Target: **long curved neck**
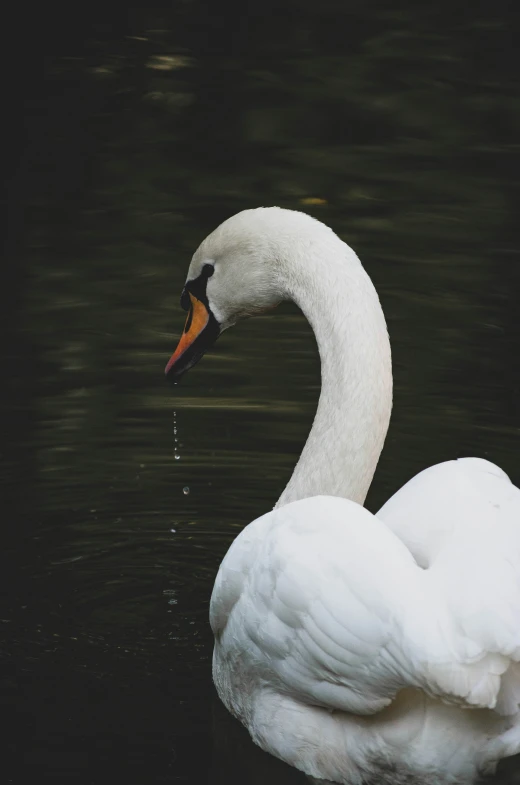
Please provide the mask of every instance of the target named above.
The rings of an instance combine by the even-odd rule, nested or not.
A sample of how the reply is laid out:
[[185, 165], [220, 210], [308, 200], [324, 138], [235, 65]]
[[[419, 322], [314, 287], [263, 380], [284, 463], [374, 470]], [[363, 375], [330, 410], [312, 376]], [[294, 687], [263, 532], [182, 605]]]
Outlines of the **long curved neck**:
[[392, 404], [392, 379], [390, 346], [385, 320], [375, 288], [354, 252], [334, 234], [328, 233], [321, 243], [302, 242], [280, 261], [279, 275], [288, 295], [301, 309], [309, 321], [315, 333], [321, 360], [322, 387], [316, 414], [310, 434], [289, 482], [277, 503], [279, 507], [296, 500], [317, 495], [341, 496], [363, 504], [374, 474], [388, 428]]

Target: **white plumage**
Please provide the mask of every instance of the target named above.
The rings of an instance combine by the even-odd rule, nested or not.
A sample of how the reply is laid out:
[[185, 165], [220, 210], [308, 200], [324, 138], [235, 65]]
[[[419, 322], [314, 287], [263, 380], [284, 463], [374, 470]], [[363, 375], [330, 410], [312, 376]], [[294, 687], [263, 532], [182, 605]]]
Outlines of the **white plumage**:
[[[299, 304], [315, 330], [322, 362], [322, 392], [311, 434], [288, 486], [275, 509], [247, 526], [232, 544], [220, 567], [211, 601], [210, 620], [215, 637], [214, 678], [219, 695], [229, 710], [243, 722], [258, 745], [313, 777], [353, 785], [370, 782], [469, 783], [493, 769], [499, 759], [520, 751], [520, 494], [502, 470], [486, 460], [467, 458], [434, 466], [413, 478], [374, 516], [362, 507], [387, 430], [391, 406], [391, 362], [386, 326], [374, 287], [353, 252], [324, 225], [298, 213], [269, 208], [241, 213], [218, 228], [194, 255], [188, 279], [194, 279], [205, 262], [216, 267], [207, 289], [209, 305], [225, 328], [260, 302], [269, 304], [289, 296]], [[232, 275], [235, 291], [228, 293]]]

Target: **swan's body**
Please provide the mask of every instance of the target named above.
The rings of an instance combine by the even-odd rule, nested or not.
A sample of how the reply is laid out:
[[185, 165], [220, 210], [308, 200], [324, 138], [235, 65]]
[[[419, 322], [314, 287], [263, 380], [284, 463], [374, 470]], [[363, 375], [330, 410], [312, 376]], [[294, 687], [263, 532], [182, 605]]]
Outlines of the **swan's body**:
[[[290, 297], [299, 304], [315, 330], [322, 362], [322, 391], [312, 431], [291, 479], [274, 510], [247, 526], [233, 543], [221, 565], [212, 594], [210, 616], [216, 641], [213, 664], [214, 681], [221, 699], [261, 747], [312, 776], [352, 785], [371, 782], [468, 783], [493, 770], [498, 760], [520, 750], [520, 492], [500, 469], [483, 459], [464, 459], [433, 466], [410, 481], [374, 516], [362, 507], [386, 435], [391, 409], [391, 361], [386, 325], [375, 290], [355, 254], [324, 225], [298, 213], [269, 208], [244, 212], [226, 222], [203, 243], [192, 260], [187, 287], [193, 306], [182, 345], [189, 347], [207, 328], [190, 339], [192, 319], [204, 325], [201, 301], [222, 330], [240, 318]], [[180, 347], [167, 368], [192, 364], [187, 350]], [[198, 284], [206, 275], [204, 293]]]
[[[519, 492], [497, 468], [485, 461], [467, 459], [435, 466], [415, 478], [383, 507], [381, 520], [353, 502], [333, 497], [316, 497], [295, 502], [267, 514], [248, 526], [232, 545], [219, 571], [211, 602], [211, 622], [215, 634], [214, 677], [218, 692], [229, 710], [247, 726], [254, 740], [263, 748], [311, 775], [353, 785], [387, 776], [389, 782], [407, 782], [470, 782], [502, 757], [520, 749], [520, 727], [515, 726], [520, 696], [520, 668], [512, 663], [520, 657], [519, 600]], [[423, 515], [430, 516], [431, 528], [417, 535]], [[456, 514], [439, 520], [443, 505]], [[400, 506], [404, 515], [394, 520]]]

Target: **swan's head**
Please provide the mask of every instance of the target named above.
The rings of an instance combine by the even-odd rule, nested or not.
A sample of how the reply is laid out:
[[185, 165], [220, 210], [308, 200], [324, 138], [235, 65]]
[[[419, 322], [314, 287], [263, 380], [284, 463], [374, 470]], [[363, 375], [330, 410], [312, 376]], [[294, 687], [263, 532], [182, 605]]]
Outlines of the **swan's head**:
[[310, 227], [315, 233], [318, 226], [330, 233], [328, 228], [303, 213], [274, 207], [243, 211], [227, 220], [204, 240], [193, 256], [181, 298], [181, 305], [188, 313], [183, 334], [165, 370], [168, 379], [176, 381], [203, 356], [204, 352], [214, 343], [222, 331], [233, 325], [241, 318], [254, 315], [277, 305], [288, 296], [279, 271], [279, 261]]

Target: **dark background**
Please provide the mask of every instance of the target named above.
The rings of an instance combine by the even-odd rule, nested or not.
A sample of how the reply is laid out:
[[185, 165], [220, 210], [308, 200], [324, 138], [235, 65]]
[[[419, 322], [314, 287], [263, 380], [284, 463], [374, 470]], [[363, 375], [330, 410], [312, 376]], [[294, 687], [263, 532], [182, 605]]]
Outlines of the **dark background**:
[[[211, 640], [206, 613], [215, 572], [231, 540], [246, 523], [272, 507], [290, 475], [312, 421], [319, 389], [319, 365], [311, 332], [296, 308], [289, 306], [232, 330], [174, 392], [166, 387], [161, 373], [183, 324], [179, 296], [191, 255], [202, 238], [222, 220], [243, 208], [273, 204], [306, 211], [323, 220], [355, 248], [377, 286], [389, 325], [394, 357], [395, 405], [390, 432], [367, 504], [373, 511], [415, 472], [437, 461], [468, 454], [495, 460], [520, 485], [518, 438], [520, 425], [518, 168], [520, 117], [517, 17], [512, 3], [350, 2], [185, 2], [113, 11], [110, 4], [12, 8], [5, 17], [4, 126], [6, 246], [2, 300], [1, 466], [3, 539], [0, 568], [5, 584], [0, 605], [5, 782], [101, 783], [302, 782], [301, 776], [257, 751], [214, 701], [210, 677]], [[514, 760], [499, 781], [517, 781]]]

